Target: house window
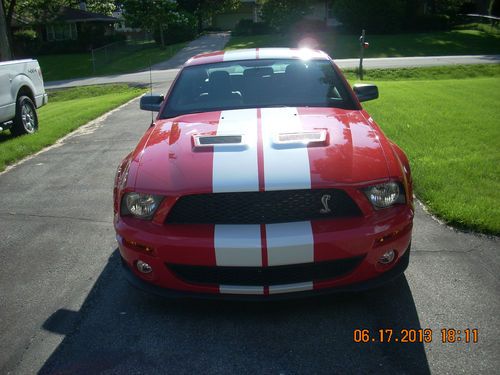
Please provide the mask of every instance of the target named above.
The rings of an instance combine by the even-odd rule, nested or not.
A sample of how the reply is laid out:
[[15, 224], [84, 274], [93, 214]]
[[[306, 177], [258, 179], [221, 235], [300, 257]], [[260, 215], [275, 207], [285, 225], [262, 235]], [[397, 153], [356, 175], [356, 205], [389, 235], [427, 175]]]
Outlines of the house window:
[[58, 24], [48, 25], [46, 31], [47, 29], [47, 41], [54, 41], [73, 40], [77, 39], [77, 30], [76, 23], [66, 23], [62, 24]]

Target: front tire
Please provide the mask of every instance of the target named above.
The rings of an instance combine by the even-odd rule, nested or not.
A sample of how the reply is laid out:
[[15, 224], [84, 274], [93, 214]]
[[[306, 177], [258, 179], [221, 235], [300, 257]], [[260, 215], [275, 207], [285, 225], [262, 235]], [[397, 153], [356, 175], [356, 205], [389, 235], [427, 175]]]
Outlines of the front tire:
[[16, 136], [26, 134], [31, 134], [35, 133], [38, 129], [38, 119], [35, 106], [33, 102], [29, 97], [25, 96], [20, 96], [17, 101], [16, 106], [16, 113], [13, 126], [11, 129], [11, 133]]

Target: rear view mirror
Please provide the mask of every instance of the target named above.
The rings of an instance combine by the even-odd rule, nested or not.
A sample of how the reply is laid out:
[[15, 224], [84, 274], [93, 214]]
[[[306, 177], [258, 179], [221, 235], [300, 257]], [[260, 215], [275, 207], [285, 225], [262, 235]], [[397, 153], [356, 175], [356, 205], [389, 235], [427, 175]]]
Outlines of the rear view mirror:
[[162, 103], [164, 99], [164, 95], [152, 94], [147, 94], [143, 96], [142, 96], [140, 100], [140, 109], [150, 111], [160, 112], [159, 111]]
[[376, 85], [370, 84], [356, 84], [352, 87], [359, 101], [362, 102], [371, 100], [376, 99], [379, 97], [378, 88]]

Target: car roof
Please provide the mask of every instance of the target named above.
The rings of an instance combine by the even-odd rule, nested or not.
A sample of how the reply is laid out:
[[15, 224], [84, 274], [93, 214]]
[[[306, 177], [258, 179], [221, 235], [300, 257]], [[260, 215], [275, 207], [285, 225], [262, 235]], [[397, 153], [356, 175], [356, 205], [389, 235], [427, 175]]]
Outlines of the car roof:
[[184, 66], [188, 66], [204, 64], [208, 64], [226, 61], [254, 60], [259, 59], [303, 59], [328, 60], [329, 58], [325, 52], [318, 50], [314, 50], [303, 48], [256, 48], [254, 49], [240, 49], [225, 51], [218, 51], [209, 53], [199, 54], [189, 59]]

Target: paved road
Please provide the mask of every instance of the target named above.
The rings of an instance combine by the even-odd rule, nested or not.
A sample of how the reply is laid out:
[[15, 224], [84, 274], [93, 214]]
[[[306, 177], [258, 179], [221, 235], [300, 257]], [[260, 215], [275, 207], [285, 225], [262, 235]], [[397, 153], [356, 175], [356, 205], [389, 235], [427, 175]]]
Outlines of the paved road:
[[[414, 57], [401, 57], [379, 58], [370, 58], [364, 59], [363, 63], [364, 69], [373, 69], [378, 68], [382, 69], [391, 68], [420, 67], [440, 66], [466, 64], [496, 64], [500, 63], [500, 55], [462, 55], [460, 56], [436, 56]], [[339, 59], [334, 61], [342, 68], [357, 68], [359, 65], [359, 59]]]
[[[499, 273], [499, 239], [457, 232], [439, 224], [417, 207], [411, 263], [405, 277], [380, 290], [359, 294], [281, 303], [259, 304], [159, 300], [132, 290], [122, 277], [112, 224], [112, 181], [118, 161], [131, 150], [150, 122], [150, 113], [139, 111], [137, 99], [116, 111], [99, 123], [83, 128], [53, 148], [0, 175], [0, 218], [2, 230], [0, 245], [0, 373], [26, 374], [38, 372], [42, 374], [217, 373], [400, 373], [417, 374], [494, 373], [499, 367]], [[378, 328], [434, 328], [434, 341], [430, 344], [355, 344], [352, 340], [353, 329]], [[440, 328], [480, 328], [479, 344], [440, 344]]]
[[[477, 55], [473, 56], [440, 56], [418, 57], [373, 58], [364, 59], [364, 69], [385, 68], [420, 67], [465, 64], [496, 64], [500, 63], [500, 55]], [[173, 63], [169, 62], [155, 66], [152, 70], [152, 78], [154, 83], [162, 83], [172, 81], [178, 72], [178, 67], [197, 51], [202, 52], [210, 45], [218, 49], [222, 49], [224, 44], [227, 41], [224, 33], [206, 36], [211, 42], [202, 41], [202, 46], [196, 49], [189, 47], [176, 57]], [[86, 85], [110, 83], [138, 83], [145, 84], [150, 82], [150, 70], [140, 72], [127, 74], [59, 81], [46, 82], [45, 86], [49, 89]], [[334, 61], [343, 69], [354, 68], [359, 66], [359, 59], [338, 59]]]

